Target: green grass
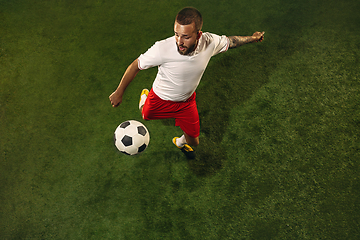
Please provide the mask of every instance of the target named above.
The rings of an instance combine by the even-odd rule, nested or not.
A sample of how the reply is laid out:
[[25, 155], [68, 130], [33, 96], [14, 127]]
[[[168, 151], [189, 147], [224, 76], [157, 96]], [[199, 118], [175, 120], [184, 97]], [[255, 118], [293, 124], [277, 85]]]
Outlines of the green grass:
[[[0, 239], [312, 239], [359, 239], [360, 235], [360, 168], [360, 133], [359, 32], [358, 2], [354, 0], [339, 1], [166, 1], [43, 1], [0, 1]], [[204, 15], [204, 31], [228, 35], [249, 35], [256, 31], [265, 31], [265, 41], [231, 50], [212, 59], [197, 90], [197, 100], [201, 124], [200, 144], [196, 149], [198, 158], [189, 162], [171, 143], [172, 137], [182, 135], [173, 120], [143, 121], [137, 108], [139, 94], [143, 87], [150, 88], [157, 69], [142, 71], [128, 88], [121, 106], [113, 110], [107, 97], [116, 87], [127, 66], [156, 41], [171, 36], [174, 18], [178, 10], [189, 5], [197, 7]], [[145, 122], [151, 136], [150, 145], [144, 154], [134, 157], [122, 155], [114, 149], [112, 137], [116, 126], [128, 118]]]

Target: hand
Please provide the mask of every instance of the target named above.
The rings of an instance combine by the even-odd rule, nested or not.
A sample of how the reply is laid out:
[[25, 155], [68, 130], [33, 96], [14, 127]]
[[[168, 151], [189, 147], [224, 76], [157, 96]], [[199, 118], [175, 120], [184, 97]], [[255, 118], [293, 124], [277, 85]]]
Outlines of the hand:
[[122, 102], [122, 95], [118, 94], [116, 91], [112, 93], [109, 97], [111, 103], [113, 107], [118, 107]]
[[256, 32], [251, 36], [255, 37], [256, 37], [255, 43], [256, 42], [262, 42], [264, 40], [264, 36], [265, 32]]

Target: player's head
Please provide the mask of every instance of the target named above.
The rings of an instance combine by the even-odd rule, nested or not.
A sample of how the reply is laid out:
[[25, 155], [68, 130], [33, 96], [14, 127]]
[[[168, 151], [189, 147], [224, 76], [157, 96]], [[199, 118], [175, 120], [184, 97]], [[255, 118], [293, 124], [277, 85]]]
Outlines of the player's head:
[[202, 34], [201, 30], [203, 22], [202, 17], [200, 13], [196, 8], [188, 7], [183, 9], [177, 14], [174, 26], [175, 37], [177, 46], [178, 48], [178, 52], [183, 55], [187, 55], [193, 51], [194, 51], [200, 38]]
[[188, 25], [194, 23], [195, 25], [195, 29], [197, 32], [201, 31], [201, 30], [203, 23], [202, 16], [200, 12], [195, 8], [191, 7], [186, 7], [179, 11], [179, 12], [176, 17], [176, 22], [177, 22], [182, 25]]

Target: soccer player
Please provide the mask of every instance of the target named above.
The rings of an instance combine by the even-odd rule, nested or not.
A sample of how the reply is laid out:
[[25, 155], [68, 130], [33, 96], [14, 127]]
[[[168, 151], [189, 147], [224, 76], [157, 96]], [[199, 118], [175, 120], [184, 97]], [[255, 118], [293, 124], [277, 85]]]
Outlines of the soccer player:
[[181, 137], [174, 137], [172, 141], [189, 159], [195, 158], [195, 154], [194, 149], [190, 146], [197, 146], [199, 143], [200, 125], [198, 112], [196, 104], [196, 95], [195, 91], [199, 83], [209, 61], [212, 56], [243, 45], [248, 43], [261, 42], [264, 38], [264, 32], [256, 32], [251, 36], [223, 36], [201, 31], [203, 23], [201, 13], [195, 8], [189, 7], [181, 10], [176, 17], [174, 27], [174, 36], [168, 38], [157, 42], [143, 54], [130, 64], [124, 74], [117, 89], [109, 97], [111, 103], [114, 108], [121, 104], [124, 91], [139, 71], [157, 66], [158, 72], [150, 91], [145, 89], [141, 92], [139, 106], [143, 119], [148, 120], [171, 118], [175, 118], [175, 125], [180, 127], [184, 133]]

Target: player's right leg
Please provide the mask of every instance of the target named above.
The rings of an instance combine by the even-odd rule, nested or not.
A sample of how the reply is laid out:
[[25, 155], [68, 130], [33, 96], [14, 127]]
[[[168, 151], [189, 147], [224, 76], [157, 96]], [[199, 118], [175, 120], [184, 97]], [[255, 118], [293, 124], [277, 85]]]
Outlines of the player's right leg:
[[142, 113], [142, 110], [146, 100], [149, 93], [149, 90], [147, 89], [143, 89], [140, 95], [139, 105], [139, 109]]

